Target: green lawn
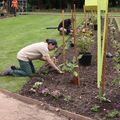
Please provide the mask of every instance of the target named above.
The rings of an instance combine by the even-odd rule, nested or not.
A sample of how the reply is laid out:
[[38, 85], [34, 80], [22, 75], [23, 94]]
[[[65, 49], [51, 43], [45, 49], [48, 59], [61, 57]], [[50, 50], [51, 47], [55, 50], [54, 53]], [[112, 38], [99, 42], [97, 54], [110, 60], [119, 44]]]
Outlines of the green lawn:
[[[60, 37], [57, 30], [47, 30], [46, 27], [51, 26], [57, 26], [58, 24], [61, 20], [61, 15], [44, 15], [40, 14], [42, 15], [28, 15], [13, 17], [4, 19], [0, 19], [0, 60], [0, 71], [2, 71], [8, 68], [12, 65], [18, 65], [18, 63], [16, 59], [16, 55], [19, 50], [23, 47], [29, 44], [42, 41], [45, 41], [46, 38], [56, 38], [60, 46], [62, 39], [61, 35]], [[4, 88], [13, 92], [18, 92], [21, 88], [29, 79], [30, 78], [24, 77], [0, 77], [0, 87], [3, 88]], [[43, 62], [38, 61], [34, 62], [34, 63], [37, 70], [39, 69], [42, 63]], [[81, 21], [81, 18], [78, 18], [78, 22]], [[67, 14], [66, 18], [71, 16], [69, 16]]]
[[[17, 65], [18, 67], [18, 62], [16, 59], [16, 55], [19, 50], [25, 46], [36, 42], [45, 41], [46, 38], [56, 38], [60, 46], [62, 39], [57, 30], [47, 30], [46, 27], [55, 26], [59, 25], [58, 24], [61, 20], [61, 14], [56, 15], [56, 14], [35, 14], [33, 15], [28, 15], [13, 17], [2, 19], [0, 19], [0, 61], [0, 71], [2, 71], [8, 68], [12, 65]], [[0, 88], [4, 88], [13, 92], [18, 92], [21, 88], [29, 79], [28, 77], [0, 77]], [[34, 64], [36, 69], [38, 70], [43, 63], [44, 62], [39, 61], [35, 61]], [[84, 15], [82, 14], [77, 14], [77, 24], [80, 24]], [[65, 18], [70, 18], [70, 13], [66, 14]], [[119, 17], [117, 20], [120, 28], [120, 22]], [[64, 38], [67, 39], [67, 38], [68, 37]]]

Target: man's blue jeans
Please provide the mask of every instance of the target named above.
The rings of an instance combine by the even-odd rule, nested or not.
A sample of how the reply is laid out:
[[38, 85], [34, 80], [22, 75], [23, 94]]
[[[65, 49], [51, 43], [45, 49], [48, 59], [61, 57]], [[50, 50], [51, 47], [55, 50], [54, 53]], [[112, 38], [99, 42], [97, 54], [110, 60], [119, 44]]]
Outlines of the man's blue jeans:
[[27, 61], [18, 60], [20, 65], [20, 68], [18, 68], [14, 70], [13, 71], [13, 75], [16, 76], [33, 76], [31, 75], [35, 73], [35, 71], [34, 66], [31, 60]]

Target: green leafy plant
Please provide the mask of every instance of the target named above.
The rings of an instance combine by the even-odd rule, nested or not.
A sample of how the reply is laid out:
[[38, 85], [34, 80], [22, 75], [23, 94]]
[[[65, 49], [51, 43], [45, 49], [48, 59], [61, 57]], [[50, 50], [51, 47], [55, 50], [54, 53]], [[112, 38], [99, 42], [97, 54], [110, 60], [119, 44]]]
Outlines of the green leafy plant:
[[101, 106], [95, 105], [91, 108], [91, 111], [96, 112], [98, 112], [100, 107]]
[[66, 61], [66, 64], [62, 64], [58, 66], [60, 67], [62, 71], [67, 72], [73, 73], [73, 75], [77, 77], [78, 75], [77, 71], [75, 70], [78, 66], [75, 61], [75, 58], [73, 58], [72, 62], [70, 62]]
[[114, 118], [118, 116], [119, 115], [119, 111], [115, 109], [114, 110], [108, 113], [107, 116], [107, 117], [112, 118]]
[[112, 81], [112, 84], [120, 85], [120, 77], [118, 77]]
[[106, 99], [105, 95], [101, 96], [103, 95], [99, 96], [100, 102], [106, 101], [107, 97]]
[[67, 95], [68, 96], [64, 96], [64, 101], [68, 102], [71, 101], [71, 96]]
[[102, 102], [106, 102], [111, 103], [111, 100], [107, 99], [105, 94], [102, 95], [99, 89], [99, 93], [98, 98], [102, 104]]
[[77, 36], [77, 40], [76, 45], [79, 53], [83, 53], [90, 52], [90, 49], [93, 43], [93, 37], [88, 33], [81, 33], [81, 34], [78, 38]]
[[113, 59], [115, 63], [115, 69], [118, 71], [120, 71], [120, 43], [115, 40], [112, 40], [113, 46], [115, 49], [115, 54], [113, 58]]
[[34, 89], [38, 89], [43, 83], [44, 82], [35, 82], [33, 86], [31, 87]]
[[29, 90], [34, 93], [36, 92], [36, 89], [32, 88]]
[[48, 75], [48, 70], [46, 70], [42, 73], [44, 73], [44, 75]]
[[31, 89], [30, 90], [30, 91], [35, 93], [36, 92], [36, 88], [37, 89], [44, 83], [42, 82], [35, 82]]
[[62, 96], [62, 95], [59, 90], [55, 90], [51, 92], [50, 95], [51, 95], [56, 99], [57, 99]]
[[51, 95], [50, 94], [50, 90], [47, 88], [43, 88], [45, 89], [42, 89], [41, 93], [45, 96]]

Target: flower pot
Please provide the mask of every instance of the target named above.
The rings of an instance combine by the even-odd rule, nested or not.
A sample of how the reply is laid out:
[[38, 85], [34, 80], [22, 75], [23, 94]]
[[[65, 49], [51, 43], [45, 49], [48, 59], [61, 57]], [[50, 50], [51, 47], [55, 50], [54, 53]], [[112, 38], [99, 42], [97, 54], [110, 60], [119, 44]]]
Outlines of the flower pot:
[[74, 43], [70, 43], [70, 47], [74, 47]]
[[94, 24], [94, 30], [97, 30], [97, 24]]
[[90, 66], [91, 64], [92, 58], [92, 54], [88, 52], [89, 53], [84, 53], [82, 57], [82, 58], [79, 59], [79, 64], [85, 66]]

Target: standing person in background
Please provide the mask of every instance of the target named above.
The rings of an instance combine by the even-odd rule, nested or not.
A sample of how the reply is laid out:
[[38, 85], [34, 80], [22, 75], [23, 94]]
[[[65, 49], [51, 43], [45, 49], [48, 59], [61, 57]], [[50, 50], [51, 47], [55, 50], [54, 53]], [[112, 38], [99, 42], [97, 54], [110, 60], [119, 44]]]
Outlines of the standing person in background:
[[18, 4], [18, 0], [12, 0], [11, 8], [12, 8], [14, 16], [18, 15], [17, 14]]

